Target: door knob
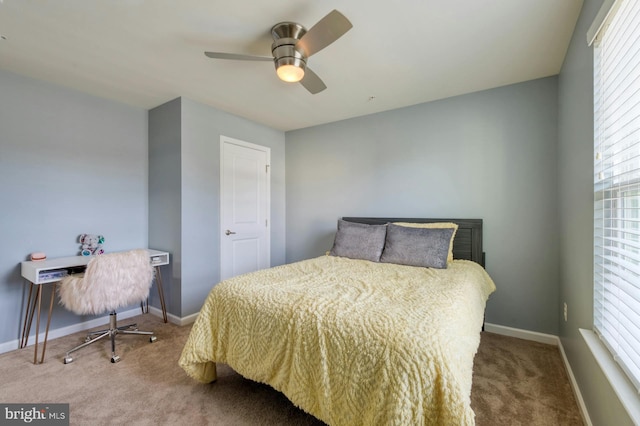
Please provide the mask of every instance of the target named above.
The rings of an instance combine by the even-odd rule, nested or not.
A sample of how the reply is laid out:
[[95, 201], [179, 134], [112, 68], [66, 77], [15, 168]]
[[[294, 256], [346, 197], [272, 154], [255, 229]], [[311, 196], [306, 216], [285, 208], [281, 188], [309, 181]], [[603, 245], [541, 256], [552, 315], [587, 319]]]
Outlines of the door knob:
[[227, 236], [232, 234], [236, 234], [236, 232], [231, 231], [227, 229], [225, 232], [225, 233]]

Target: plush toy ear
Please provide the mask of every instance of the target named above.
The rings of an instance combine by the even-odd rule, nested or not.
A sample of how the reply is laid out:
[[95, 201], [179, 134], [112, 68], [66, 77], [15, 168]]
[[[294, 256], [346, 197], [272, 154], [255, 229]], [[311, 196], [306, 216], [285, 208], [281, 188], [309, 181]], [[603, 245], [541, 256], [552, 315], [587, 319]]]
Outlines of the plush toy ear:
[[87, 236], [87, 234], [81, 234], [79, 237], [79, 241], [80, 243], [84, 243], [84, 241]]

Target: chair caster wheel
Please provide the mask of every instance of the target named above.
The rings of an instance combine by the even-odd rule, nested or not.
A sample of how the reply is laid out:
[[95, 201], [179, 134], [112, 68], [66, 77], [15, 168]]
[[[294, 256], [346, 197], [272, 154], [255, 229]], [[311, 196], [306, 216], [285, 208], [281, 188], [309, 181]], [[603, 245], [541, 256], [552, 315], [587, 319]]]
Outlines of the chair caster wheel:
[[64, 364], [68, 364], [73, 362], [73, 358], [70, 356], [66, 356], [64, 359]]
[[155, 336], [151, 336], [149, 339], [150, 343], [152, 343], [156, 341], [157, 339], [157, 337]]
[[111, 363], [116, 363], [120, 361], [120, 357], [116, 355], [115, 355], [111, 357]]

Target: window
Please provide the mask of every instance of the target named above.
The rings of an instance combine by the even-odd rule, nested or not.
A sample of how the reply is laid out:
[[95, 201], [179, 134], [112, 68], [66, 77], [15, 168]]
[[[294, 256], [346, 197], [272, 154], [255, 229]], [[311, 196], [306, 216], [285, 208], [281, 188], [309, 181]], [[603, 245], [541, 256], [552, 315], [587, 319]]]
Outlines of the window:
[[617, 1], [596, 36], [594, 51], [594, 275], [594, 329], [636, 388], [640, 391], [640, 1], [634, 0]]

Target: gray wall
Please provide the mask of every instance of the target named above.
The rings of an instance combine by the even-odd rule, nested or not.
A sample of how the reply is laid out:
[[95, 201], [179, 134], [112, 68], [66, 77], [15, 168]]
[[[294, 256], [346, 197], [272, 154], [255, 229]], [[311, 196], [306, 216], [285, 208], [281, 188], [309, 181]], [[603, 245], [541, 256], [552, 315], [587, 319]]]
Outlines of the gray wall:
[[[156, 188], [150, 195], [150, 205], [162, 204], [174, 212], [161, 219], [150, 218], [150, 241], [161, 241], [168, 246], [162, 248], [174, 252], [173, 281], [172, 295], [179, 293], [180, 305], [179, 310], [172, 301], [172, 313], [182, 318], [198, 311], [212, 286], [219, 281], [220, 273], [219, 229], [220, 139], [222, 135], [271, 148], [271, 264], [275, 266], [285, 262], [285, 181], [284, 133], [182, 97], [150, 111], [149, 116], [151, 188]], [[155, 179], [159, 183], [158, 187], [153, 186]], [[157, 168], [156, 161], [163, 166]], [[167, 187], [162, 189], [165, 182]]]
[[[70, 256], [79, 254], [78, 235], [84, 233], [103, 234], [106, 240], [104, 247], [108, 252], [148, 246], [147, 219], [148, 215], [147, 192], [148, 167], [147, 154], [147, 122], [146, 111], [6, 72], [0, 70], [0, 197], [2, 204], [0, 215], [0, 344], [15, 341], [19, 338], [27, 287], [23, 284], [19, 265], [33, 251], [44, 251], [48, 257]], [[51, 329], [76, 323], [82, 320], [56, 305]]]
[[559, 310], [556, 140], [557, 136], [557, 77], [552, 77], [286, 133], [287, 207], [287, 262], [320, 255], [331, 248], [337, 218], [347, 216], [443, 217], [484, 219], [484, 238], [488, 269], [498, 288], [488, 302], [486, 322], [546, 333], [558, 334]]
[[602, 0], [585, 0], [559, 79], [559, 100], [558, 181], [559, 187], [558, 200], [560, 224], [560, 303], [566, 302], [568, 306], [568, 322], [562, 321], [559, 332], [564, 349], [594, 425], [624, 425], [632, 423], [578, 331], [579, 328], [591, 329], [593, 322], [593, 98], [593, 51], [586, 43], [586, 33], [602, 3]]
[[[163, 280], [163, 289], [165, 297], [167, 312], [179, 315], [181, 311], [181, 261], [182, 257], [181, 244], [181, 153], [180, 149], [181, 131], [181, 102], [179, 98], [151, 110], [148, 114], [149, 139], [148, 144], [149, 172], [149, 219], [148, 223], [149, 233], [149, 247], [170, 252], [170, 264], [162, 268]], [[151, 290], [150, 303], [156, 307], [160, 308], [160, 302], [156, 290]]]

